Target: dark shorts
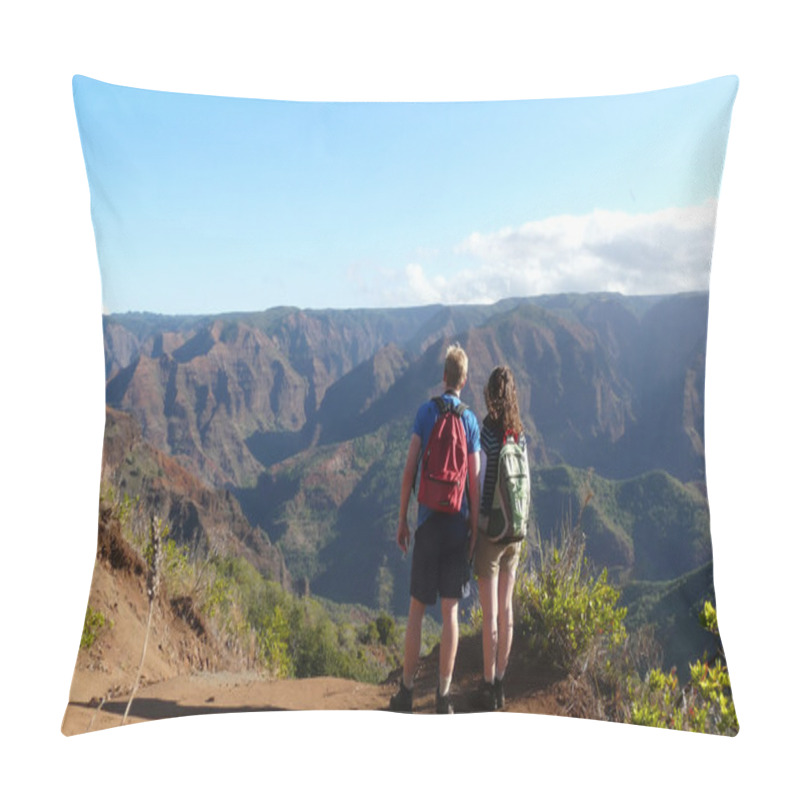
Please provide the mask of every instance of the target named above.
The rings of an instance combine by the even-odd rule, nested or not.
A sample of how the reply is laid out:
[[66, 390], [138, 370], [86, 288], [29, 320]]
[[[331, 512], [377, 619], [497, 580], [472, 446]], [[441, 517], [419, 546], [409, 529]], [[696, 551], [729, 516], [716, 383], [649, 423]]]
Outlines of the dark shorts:
[[411, 595], [426, 605], [435, 605], [437, 597], [463, 599], [469, 596], [470, 567], [468, 559], [469, 531], [467, 523], [461, 514], [434, 513], [415, 531], [411, 575]]

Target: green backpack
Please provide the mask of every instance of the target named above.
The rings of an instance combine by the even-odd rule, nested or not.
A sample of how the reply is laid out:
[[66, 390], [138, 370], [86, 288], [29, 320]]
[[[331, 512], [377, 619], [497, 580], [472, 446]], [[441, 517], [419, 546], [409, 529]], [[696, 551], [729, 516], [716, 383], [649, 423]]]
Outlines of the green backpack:
[[523, 540], [526, 536], [531, 502], [530, 477], [527, 455], [519, 440], [519, 436], [508, 430], [505, 434], [498, 458], [498, 471], [492, 506], [486, 531], [487, 538], [492, 542], [510, 542]]

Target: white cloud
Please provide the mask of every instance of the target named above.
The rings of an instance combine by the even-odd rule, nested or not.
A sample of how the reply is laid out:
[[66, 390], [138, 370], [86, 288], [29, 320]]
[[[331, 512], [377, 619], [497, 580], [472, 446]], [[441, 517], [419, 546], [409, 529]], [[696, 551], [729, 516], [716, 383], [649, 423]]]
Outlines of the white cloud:
[[709, 201], [701, 206], [667, 209], [648, 214], [631, 214], [598, 210], [583, 216], [558, 216], [486, 234], [474, 233], [455, 248], [457, 256], [476, 265], [442, 273], [417, 263], [409, 264], [403, 273], [393, 273], [387, 293], [397, 304], [492, 302], [505, 297], [567, 292], [613, 291], [631, 294], [660, 293], [707, 289], [717, 201]]

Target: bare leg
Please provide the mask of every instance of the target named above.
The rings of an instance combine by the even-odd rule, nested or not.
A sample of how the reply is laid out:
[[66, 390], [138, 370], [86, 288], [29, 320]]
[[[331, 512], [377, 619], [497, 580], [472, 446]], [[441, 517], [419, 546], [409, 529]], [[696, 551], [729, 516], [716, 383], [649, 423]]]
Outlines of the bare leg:
[[498, 619], [497, 664], [497, 673], [503, 677], [507, 667], [510, 654], [513, 636], [513, 593], [515, 578], [515, 570], [508, 572], [501, 572], [498, 581], [498, 600], [499, 604]]
[[412, 596], [409, 609], [408, 622], [405, 633], [404, 650], [403, 682], [407, 688], [411, 688], [413, 679], [418, 663], [421, 644], [421, 628], [426, 606], [421, 602]]
[[440, 650], [439, 675], [440, 679], [445, 679], [448, 684], [452, 677], [458, 645], [459, 634], [458, 623], [458, 600], [454, 598], [441, 598], [443, 623]]
[[479, 596], [483, 615], [482, 630], [483, 669], [484, 679], [489, 683], [493, 683], [495, 676], [495, 666], [497, 657], [498, 639], [498, 579], [496, 574], [488, 578], [478, 577]]

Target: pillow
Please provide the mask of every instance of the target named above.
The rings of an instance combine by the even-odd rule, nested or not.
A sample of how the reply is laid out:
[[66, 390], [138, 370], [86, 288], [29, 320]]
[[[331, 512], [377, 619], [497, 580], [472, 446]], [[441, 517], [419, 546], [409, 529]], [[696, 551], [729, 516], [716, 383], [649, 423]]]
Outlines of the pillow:
[[[709, 278], [716, 211], [736, 77], [628, 96], [537, 101], [434, 103], [314, 103], [183, 95], [115, 86], [76, 75], [73, 85], [102, 278], [107, 407], [96, 562], [63, 732], [68, 735], [166, 717], [248, 710], [389, 708], [403, 674], [404, 636], [421, 609], [409, 596], [413, 560], [398, 547], [398, 510], [410, 493], [418, 409], [449, 386], [459, 389], [491, 471], [497, 454], [486, 388], [496, 367], [507, 366], [516, 387], [506, 396], [507, 418], [525, 433], [531, 503], [525, 543], [488, 548], [478, 534], [478, 561], [499, 567], [497, 583], [470, 570], [460, 607], [461, 631], [449, 693], [438, 683], [441, 634], [451, 626], [437, 602], [428, 608], [412, 693], [415, 713], [440, 711], [439, 688], [459, 714], [502, 704], [503, 710], [591, 718], [728, 735], [738, 731], [715, 608], [704, 449], [704, 387]], [[437, 515], [434, 535], [452, 534], [459, 549], [446, 563], [467, 566], [468, 522]], [[441, 379], [453, 343], [467, 353], [466, 384]], [[513, 590], [513, 638], [509, 657], [483, 648], [497, 630], [499, 650], [507, 640], [508, 606]]]

